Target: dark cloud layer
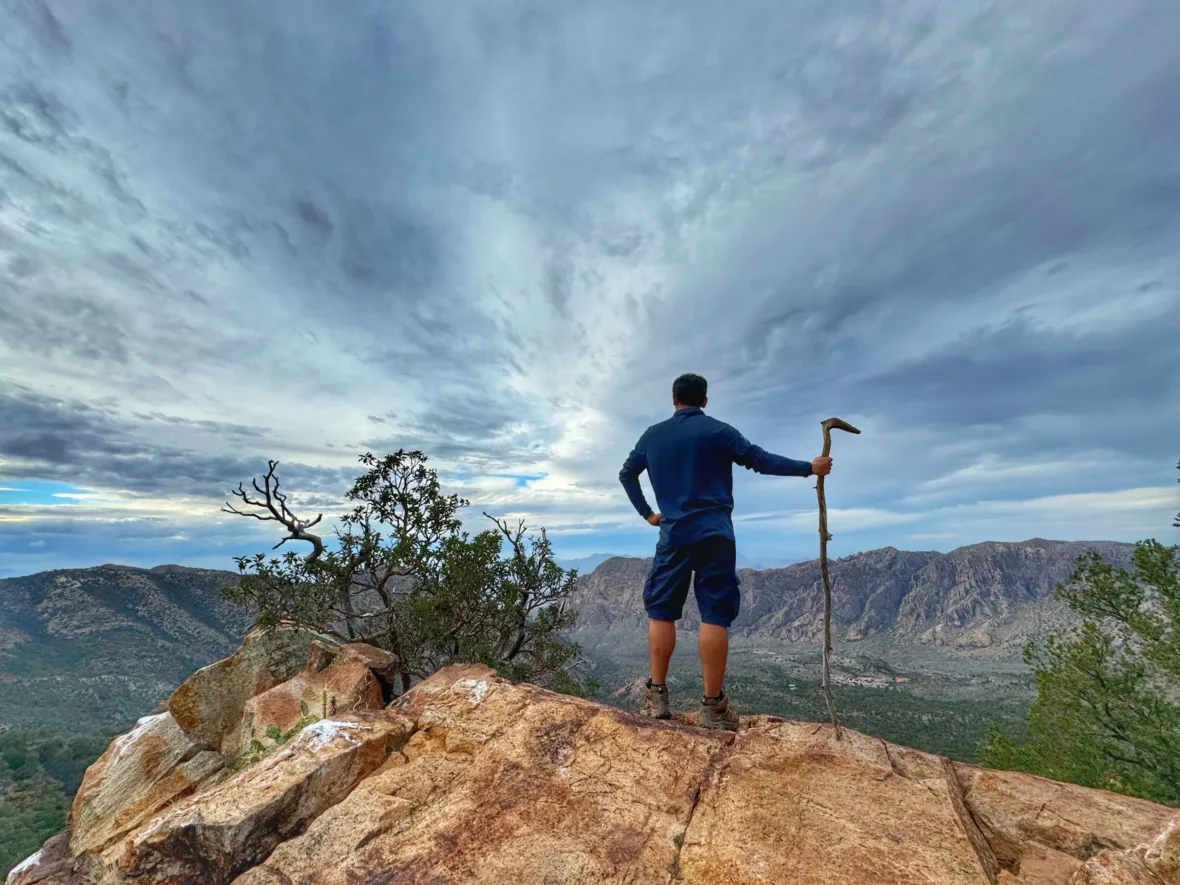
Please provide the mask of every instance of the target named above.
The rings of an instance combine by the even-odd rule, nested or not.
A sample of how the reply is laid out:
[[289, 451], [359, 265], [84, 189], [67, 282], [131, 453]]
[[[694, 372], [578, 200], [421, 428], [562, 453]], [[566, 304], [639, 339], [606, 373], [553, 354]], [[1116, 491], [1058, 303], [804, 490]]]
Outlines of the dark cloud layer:
[[[146, 441], [141, 433], [143, 424], [160, 419], [149, 415], [147, 422], [133, 423], [119, 419], [111, 410], [82, 403], [56, 400], [25, 390], [0, 391], [0, 454], [6, 476], [14, 478], [56, 480], [84, 487], [108, 488], [165, 497], [179, 495], [207, 498], [227, 493], [239, 483], [266, 472], [266, 460], [228, 452], [217, 455]], [[296, 463], [284, 466], [282, 474], [287, 483], [305, 493], [323, 489], [340, 493], [355, 471], [315, 467]], [[227, 427], [206, 421], [199, 429], [217, 431], [227, 448], [258, 436], [258, 429]]]

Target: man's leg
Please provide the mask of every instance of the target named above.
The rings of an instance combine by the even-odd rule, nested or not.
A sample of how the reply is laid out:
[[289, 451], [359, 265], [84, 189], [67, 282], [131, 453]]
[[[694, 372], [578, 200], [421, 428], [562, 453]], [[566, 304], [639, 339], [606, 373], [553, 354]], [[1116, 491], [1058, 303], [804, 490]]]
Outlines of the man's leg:
[[728, 652], [728, 629], [740, 610], [739, 584], [736, 572], [736, 552], [733, 540], [725, 537], [711, 537], [699, 543], [694, 552], [695, 590], [702, 621], [699, 638], [699, 646], [705, 695], [701, 709], [701, 723], [703, 727], [736, 730], [739, 717], [724, 695], [723, 688]]
[[649, 650], [650, 678], [653, 685], [665, 685], [671, 656], [675, 648], [676, 636], [676, 626], [674, 621], [650, 619], [648, 640]]
[[645, 609], [649, 618], [649, 654], [650, 676], [647, 686], [644, 713], [661, 719], [670, 717], [669, 695], [665, 684], [670, 660], [675, 646], [675, 621], [681, 618], [691, 576], [691, 561], [686, 552], [666, 545], [658, 545], [643, 593]]
[[708, 697], [716, 697], [721, 694], [727, 662], [728, 646], [728, 628], [713, 624], [701, 623], [698, 646], [700, 656], [704, 686], [704, 694]]

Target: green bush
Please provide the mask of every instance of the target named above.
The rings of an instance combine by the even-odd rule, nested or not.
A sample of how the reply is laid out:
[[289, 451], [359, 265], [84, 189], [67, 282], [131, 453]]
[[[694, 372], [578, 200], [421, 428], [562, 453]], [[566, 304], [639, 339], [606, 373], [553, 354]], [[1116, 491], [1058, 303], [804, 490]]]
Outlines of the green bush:
[[991, 767], [1019, 770], [1180, 806], [1180, 564], [1176, 547], [1166, 547], [1153, 540], [1136, 544], [1132, 571], [1116, 570], [1093, 553], [1080, 558], [1070, 585], [1059, 585], [1055, 594], [1085, 619], [1079, 630], [1056, 633], [1040, 644], [1029, 644], [1024, 658], [1036, 668], [1037, 697], [1030, 712], [1028, 738], [1022, 741], [992, 727], [981, 750], [981, 762]]

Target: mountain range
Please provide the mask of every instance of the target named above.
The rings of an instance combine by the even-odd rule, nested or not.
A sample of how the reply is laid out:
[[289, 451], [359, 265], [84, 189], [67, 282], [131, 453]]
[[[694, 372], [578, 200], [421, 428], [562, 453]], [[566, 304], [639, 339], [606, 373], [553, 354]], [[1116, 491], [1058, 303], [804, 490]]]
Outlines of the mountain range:
[[[221, 599], [220, 586], [238, 577], [233, 572], [170, 566], [147, 569], [108, 565], [0, 580], [0, 727], [50, 727], [63, 732], [118, 728], [157, 705], [190, 671], [229, 654], [252, 624], [252, 616]], [[1067, 580], [1080, 554], [1094, 548], [1115, 565], [1126, 566], [1133, 546], [1111, 542], [1071, 543], [1036, 539], [1019, 543], [982, 543], [945, 553], [879, 549], [832, 561], [835, 636], [847, 643], [877, 638], [894, 645], [944, 646], [981, 656], [1012, 657], [1025, 640], [1070, 621], [1069, 611], [1051, 597], [1055, 584]], [[741, 569], [742, 611], [733, 629], [736, 636], [783, 642], [815, 642], [822, 634], [822, 592], [817, 562], [807, 562], [770, 570]], [[601, 648], [602, 637], [639, 639], [646, 625], [641, 593], [650, 560], [612, 556], [580, 578], [572, 601], [580, 616], [573, 637]], [[690, 593], [683, 628], [693, 630], [700, 622]]]
[[[829, 561], [833, 599], [833, 636], [852, 643], [878, 636], [894, 644], [944, 646], [993, 654], [1013, 654], [1026, 640], [1073, 621], [1070, 611], [1052, 596], [1057, 583], [1068, 581], [1080, 554], [1096, 549], [1106, 561], [1126, 568], [1134, 545], [1114, 542], [1065, 542], [1033, 539], [1016, 543], [983, 542], [944, 553], [883, 548]], [[823, 596], [819, 563], [812, 561], [769, 570], [738, 569], [742, 592], [741, 612], [732, 629], [734, 635], [791, 642], [817, 642], [822, 638]], [[608, 634], [616, 639], [646, 628], [642, 591], [651, 560], [634, 558], [608, 559], [580, 581], [572, 605], [580, 613], [576, 633], [588, 636]], [[699, 626], [699, 617], [691, 592], [681, 627], [692, 630]]]
[[[613, 559], [627, 557], [612, 553], [595, 553], [584, 557], [569, 559], [559, 559], [558, 564], [563, 568], [569, 570], [576, 570], [580, 576], [588, 575], [604, 562]], [[760, 563], [751, 560], [739, 551], [737, 555], [737, 563], [740, 568], [747, 568], [757, 570], [761, 570], [768, 567]], [[791, 563], [791, 560], [779, 563], [784, 566]]]
[[55, 730], [65, 731], [119, 728], [153, 707], [193, 670], [222, 657], [236, 648], [254, 620], [250, 614], [220, 599], [221, 585], [237, 578], [237, 573], [169, 565], [146, 569], [115, 565], [91, 568], [54, 571], [0, 580], [0, 726], [21, 727], [52, 724]]

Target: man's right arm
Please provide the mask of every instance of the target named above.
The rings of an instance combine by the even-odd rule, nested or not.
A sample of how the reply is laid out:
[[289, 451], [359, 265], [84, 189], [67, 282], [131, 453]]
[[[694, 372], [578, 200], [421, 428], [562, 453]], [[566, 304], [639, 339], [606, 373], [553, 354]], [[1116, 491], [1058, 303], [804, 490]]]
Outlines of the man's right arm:
[[766, 475], [807, 477], [813, 475], [812, 462], [796, 460], [768, 452], [760, 447], [751, 443], [733, 427], [725, 426], [725, 442], [733, 462], [754, 472]]
[[631, 502], [640, 516], [649, 521], [654, 512], [646, 500], [639, 479], [640, 475], [647, 467], [643, 438], [641, 438], [626, 460], [619, 474], [619, 478]]

